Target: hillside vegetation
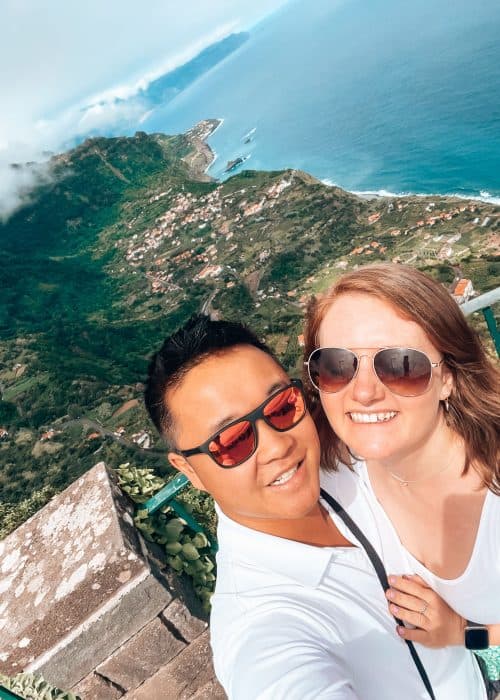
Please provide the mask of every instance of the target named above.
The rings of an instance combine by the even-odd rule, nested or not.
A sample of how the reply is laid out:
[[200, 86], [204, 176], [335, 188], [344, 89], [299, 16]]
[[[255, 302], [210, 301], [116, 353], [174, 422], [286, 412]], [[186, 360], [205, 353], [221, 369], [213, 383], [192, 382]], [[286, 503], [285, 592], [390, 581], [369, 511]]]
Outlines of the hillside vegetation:
[[203, 174], [212, 155], [204, 140], [218, 123], [209, 119], [182, 136], [137, 133], [133, 138], [94, 138], [52, 160], [50, 181], [33, 193], [32, 201], [1, 226], [0, 307], [0, 520], [4, 519], [2, 536], [100, 459], [115, 467], [127, 460], [168, 474], [169, 467], [142, 405], [142, 386], [149, 357], [165, 336], [195, 312], [204, 311], [245, 320], [273, 345], [290, 370], [297, 369], [300, 355], [298, 340], [306, 298], [322, 289], [346, 269], [375, 260], [394, 260], [417, 265], [450, 286], [456, 276], [469, 277], [480, 293], [498, 285], [499, 208], [487, 204], [443, 198], [362, 199], [296, 171], [272, 172], [244, 171], [219, 184]]

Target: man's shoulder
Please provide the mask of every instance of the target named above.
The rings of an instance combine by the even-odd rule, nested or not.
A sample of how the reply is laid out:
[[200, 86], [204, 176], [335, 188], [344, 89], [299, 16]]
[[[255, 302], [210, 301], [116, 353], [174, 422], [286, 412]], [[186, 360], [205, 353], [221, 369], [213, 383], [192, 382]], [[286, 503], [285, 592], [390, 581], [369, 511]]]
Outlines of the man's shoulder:
[[[264, 635], [268, 632], [270, 624], [285, 624], [291, 630], [298, 624], [303, 628], [311, 623], [311, 616], [305, 613], [310, 607], [310, 597], [315, 595], [315, 587], [293, 577], [293, 571], [286, 571], [286, 563], [277, 548], [270, 547], [266, 555], [269, 559], [282, 564], [278, 571], [272, 568], [268, 561], [247, 557], [244, 552], [236, 552], [231, 548], [221, 547], [217, 559], [217, 580], [212, 602], [211, 627], [214, 635], [227, 642], [228, 636], [240, 639], [247, 634], [259, 635], [259, 629]], [[315, 567], [315, 563], [310, 563], [309, 571]], [[302, 565], [307, 566], [307, 555]], [[284, 542], [280, 541], [280, 546], [284, 546]], [[268, 544], [275, 544], [272, 539]]]
[[320, 475], [320, 481], [321, 487], [343, 504], [347, 500], [348, 502], [353, 499], [357, 495], [360, 483], [360, 476], [361, 464], [356, 462], [352, 467], [342, 463], [339, 463], [334, 471], [321, 470]]

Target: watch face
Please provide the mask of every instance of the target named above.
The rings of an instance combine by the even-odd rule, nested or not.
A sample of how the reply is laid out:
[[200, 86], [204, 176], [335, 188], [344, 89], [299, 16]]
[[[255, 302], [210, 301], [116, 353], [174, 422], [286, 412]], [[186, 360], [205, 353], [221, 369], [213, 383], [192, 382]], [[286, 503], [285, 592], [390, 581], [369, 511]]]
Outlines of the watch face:
[[467, 649], [474, 650], [478, 650], [487, 649], [489, 646], [489, 640], [488, 629], [484, 627], [479, 627], [475, 628], [467, 628], [465, 632], [465, 645]]

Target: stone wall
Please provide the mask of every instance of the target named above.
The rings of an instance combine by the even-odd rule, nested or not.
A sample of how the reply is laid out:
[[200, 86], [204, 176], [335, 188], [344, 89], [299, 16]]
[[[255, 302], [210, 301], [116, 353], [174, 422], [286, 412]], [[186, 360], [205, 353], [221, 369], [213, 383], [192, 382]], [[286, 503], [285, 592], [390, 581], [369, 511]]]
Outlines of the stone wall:
[[11, 676], [24, 670], [40, 673], [52, 684], [78, 693], [85, 700], [143, 699], [160, 697], [165, 700], [192, 698], [212, 700], [226, 697], [213, 676], [206, 619], [188, 585], [184, 585], [166, 569], [161, 552], [148, 547], [133, 525], [131, 505], [104, 464], [101, 462], [0, 543], [0, 671]]

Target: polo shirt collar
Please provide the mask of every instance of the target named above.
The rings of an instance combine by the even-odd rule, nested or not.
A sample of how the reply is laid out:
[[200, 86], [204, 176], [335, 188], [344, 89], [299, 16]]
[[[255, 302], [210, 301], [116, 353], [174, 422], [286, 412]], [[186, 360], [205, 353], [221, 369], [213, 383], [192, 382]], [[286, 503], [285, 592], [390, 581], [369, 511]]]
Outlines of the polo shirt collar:
[[238, 523], [226, 516], [216, 504], [216, 510], [218, 517], [218, 539], [220, 556], [251, 565], [268, 571], [279, 576], [284, 576], [306, 587], [318, 587], [335, 553], [335, 549], [331, 547], [318, 547], [275, 536], [252, 529]]

